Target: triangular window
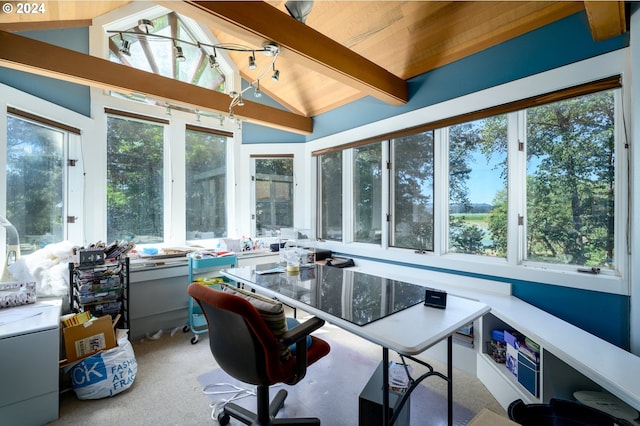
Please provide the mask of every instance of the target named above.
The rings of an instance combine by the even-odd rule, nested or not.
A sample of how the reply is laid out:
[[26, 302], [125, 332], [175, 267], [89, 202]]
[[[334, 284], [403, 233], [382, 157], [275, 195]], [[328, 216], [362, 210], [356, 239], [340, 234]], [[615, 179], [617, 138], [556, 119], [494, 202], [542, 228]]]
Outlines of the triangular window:
[[[199, 45], [197, 38], [187, 24], [185, 20], [173, 11], [153, 19], [140, 20], [134, 27], [119, 32], [109, 31], [109, 60], [115, 62], [160, 75], [221, 92], [226, 92], [225, 88], [226, 78], [222, 70], [216, 66], [211, 66], [210, 59], [211, 52], [208, 52], [204, 46]], [[147, 32], [159, 37], [149, 37], [142, 35]], [[181, 48], [181, 55], [177, 54]]]

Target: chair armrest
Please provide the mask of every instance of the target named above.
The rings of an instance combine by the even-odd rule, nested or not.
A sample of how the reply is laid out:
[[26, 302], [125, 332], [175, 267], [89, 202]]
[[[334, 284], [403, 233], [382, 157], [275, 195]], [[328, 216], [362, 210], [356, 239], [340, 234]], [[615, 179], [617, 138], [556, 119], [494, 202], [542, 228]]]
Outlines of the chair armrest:
[[294, 343], [307, 338], [305, 337], [310, 334], [324, 325], [325, 321], [316, 317], [313, 317], [301, 323], [292, 329], [287, 331], [280, 337], [280, 341], [287, 345]]

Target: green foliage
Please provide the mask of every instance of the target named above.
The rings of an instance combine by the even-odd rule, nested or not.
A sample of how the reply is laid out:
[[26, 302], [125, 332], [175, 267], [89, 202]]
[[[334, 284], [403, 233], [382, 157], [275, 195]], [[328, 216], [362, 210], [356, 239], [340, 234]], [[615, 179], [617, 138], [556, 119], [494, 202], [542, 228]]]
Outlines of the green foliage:
[[466, 216], [459, 215], [457, 216], [452, 216], [450, 220], [450, 234], [452, 251], [459, 253], [474, 254], [485, 254], [485, 248], [483, 242], [486, 233], [479, 226], [465, 223]]
[[64, 218], [65, 171], [62, 133], [16, 117], [8, 116], [7, 123], [7, 151], [6, 184], [7, 198], [6, 217], [15, 227], [20, 237], [21, 243], [33, 244], [35, 249], [52, 242], [63, 240]]
[[[615, 166], [614, 143], [614, 111], [613, 92], [606, 91], [527, 109], [527, 258], [531, 260], [556, 263], [607, 267], [612, 265], [614, 250], [614, 174]], [[482, 127], [476, 122], [451, 127], [450, 202], [462, 207], [468, 200], [467, 182], [471, 173], [467, 164], [474, 149], [480, 149], [487, 159], [498, 154], [504, 155], [504, 163], [500, 169], [506, 171], [506, 116], [496, 116], [482, 120]], [[496, 194], [488, 223], [493, 254], [497, 256], [507, 256], [507, 193], [504, 189]], [[467, 220], [451, 216], [450, 221], [452, 246], [456, 251], [471, 252], [478, 249], [476, 245], [479, 234]], [[459, 210], [469, 212], [471, 206]]]
[[342, 200], [343, 196], [342, 191], [342, 151], [336, 151], [319, 156], [319, 162], [321, 185], [320, 183], [321, 192], [320, 196], [322, 216], [320, 238], [339, 240], [342, 238]]
[[393, 140], [394, 184], [394, 202], [393, 211], [395, 227], [394, 232], [394, 246], [429, 250], [433, 250], [433, 175], [434, 171], [433, 150], [433, 131], [427, 131]]
[[594, 266], [609, 266], [613, 260], [614, 223], [614, 111], [613, 92], [607, 91], [533, 108], [528, 111], [528, 157], [530, 168], [527, 187], [528, 211], [528, 258], [535, 260], [552, 261], [570, 264]]
[[124, 239], [136, 242], [163, 242], [163, 199], [163, 126], [116, 118], [108, 117], [107, 140], [107, 239], [111, 241]]
[[223, 136], [187, 129], [185, 137], [185, 166], [186, 190], [185, 194], [187, 239], [201, 239], [212, 236], [222, 237], [227, 235], [226, 171], [226, 160], [227, 138]]

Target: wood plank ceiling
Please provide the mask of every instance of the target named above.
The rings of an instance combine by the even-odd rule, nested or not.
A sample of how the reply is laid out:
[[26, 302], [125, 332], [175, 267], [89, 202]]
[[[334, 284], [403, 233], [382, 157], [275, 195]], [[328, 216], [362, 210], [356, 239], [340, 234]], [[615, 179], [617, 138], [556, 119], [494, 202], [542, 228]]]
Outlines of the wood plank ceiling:
[[[366, 96], [372, 96], [391, 105], [400, 105], [408, 101], [406, 80], [586, 9], [594, 40], [601, 40], [622, 34], [627, 30], [624, 1], [509, 1], [503, 2], [481, 1], [316, 1], [304, 24], [293, 19], [286, 11], [284, 0], [264, 2], [244, 1], [157, 1], [162, 5], [207, 26], [221, 43], [237, 43], [258, 48], [266, 41], [276, 42], [282, 50], [277, 62], [281, 81], [261, 80], [261, 89], [290, 111], [285, 112], [253, 102], [235, 110], [237, 116], [252, 122], [303, 134], [312, 132], [312, 117]], [[204, 110], [226, 112], [229, 98], [204, 89], [192, 89], [189, 96], [184, 95], [184, 86], [163, 77], [153, 80], [120, 65], [106, 66], [109, 72], [100, 72], [98, 68], [105, 68], [104, 60], [92, 57], [80, 58], [63, 49], [32, 42], [10, 32], [83, 26], [89, 26], [96, 17], [126, 5], [130, 1], [48, 1], [44, 13], [33, 14], [0, 13], [0, 67], [17, 69], [98, 87], [141, 93]], [[245, 80], [253, 79], [245, 55], [231, 54], [232, 58]], [[81, 60], [84, 66], [72, 71], [63, 62]], [[53, 51], [60, 56], [60, 60], [53, 60]], [[112, 72], [123, 76], [114, 79]]]

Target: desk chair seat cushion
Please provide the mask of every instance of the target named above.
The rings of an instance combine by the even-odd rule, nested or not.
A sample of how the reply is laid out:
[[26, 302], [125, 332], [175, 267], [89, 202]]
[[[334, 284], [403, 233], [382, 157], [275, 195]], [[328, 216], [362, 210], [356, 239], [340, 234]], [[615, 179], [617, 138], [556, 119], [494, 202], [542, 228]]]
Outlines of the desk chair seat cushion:
[[[221, 289], [225, 292], [240, 296], [251, 303], [256, 309], [276, 338], [277, 340], [288, 330], [283, 303], [277, 301], [237, 287], [232, 286], [222, 282]], [[286, 361], [292, 357], [291, 350], [289, 346], [283, 344], [279, 344], [280, 354], [281, 361]]]

